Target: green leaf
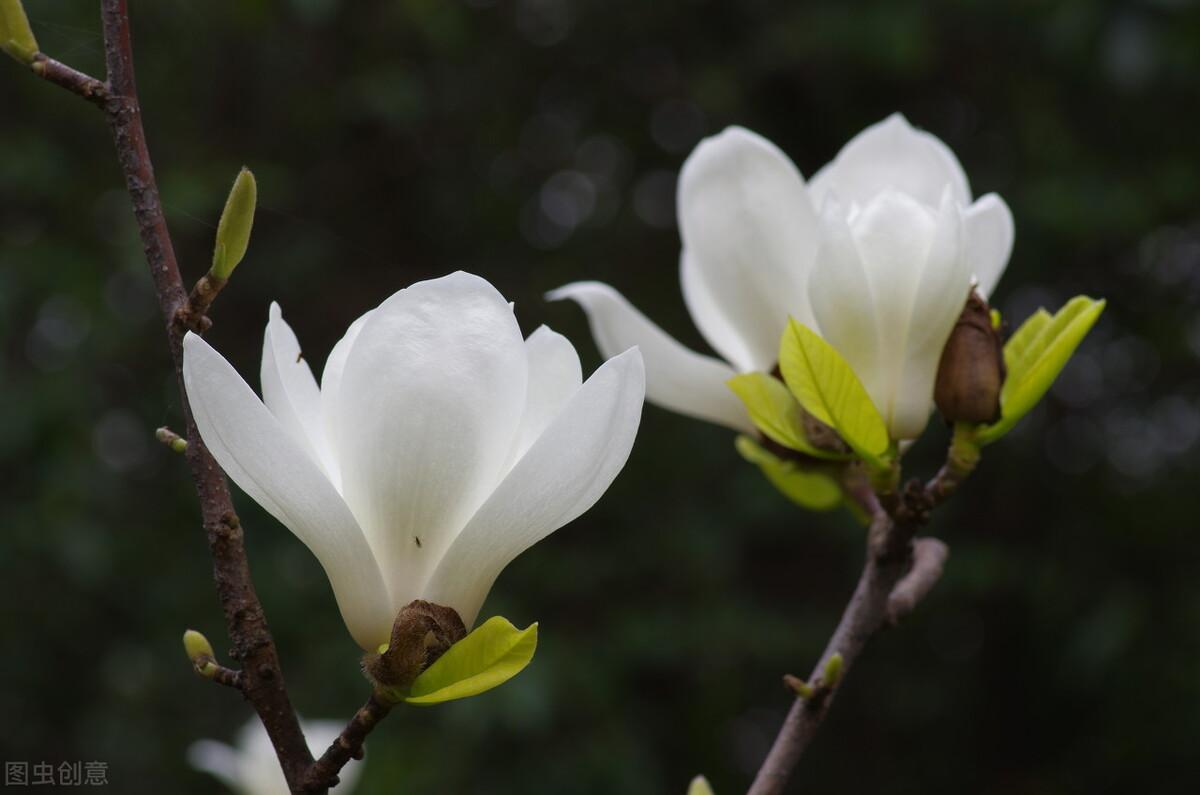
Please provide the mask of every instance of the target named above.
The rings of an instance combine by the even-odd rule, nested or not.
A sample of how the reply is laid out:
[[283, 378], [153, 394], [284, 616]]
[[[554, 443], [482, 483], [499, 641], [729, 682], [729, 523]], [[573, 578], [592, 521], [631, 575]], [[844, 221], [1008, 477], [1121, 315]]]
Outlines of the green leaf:
[[1001, 395], [1001, 418], [997, 423], [982, 428], [977, 438], [980, 444], [990, 444], [1003, 436], [1041, 400], [1105, 308], [1106, 301], [1079, 296], [1070, 301], [1052, 317], [1041, 310], [1022, 326], [1005, 347], [1006, 365], [1009, 369]]
[[519, 630], [503, 617], [495, 615], [454, 645], [414, 680], [405, 701], [417, 705], [429, 705], [476, 695], [496, 687], [514, 676], [526, 667], [533, 657], [537, 644], [538, 624], [534, 623], [524, 630]]
[[709, 783], [705, 777], [701, 775], [697, 775], [690, 783], [687, 793], [687, 795], [714, 795], [713, 791]]
[[[1032, 345], [1053, 318], [1044, 308], [1039, 308], [1012, 336], [1004, 346], [1005, 367], [1008, 373], [1020, 372], [1026, 366], [1026, 359]], [[1011, 383], [1011, 379], [1006, 378], [1006, 384]]]
[[30, 26], [21, 0], [0, 0], [0, 49], [21, 63], [28, 64], [32, 62], [34, 56], [40, 49]]
[[760, 372], [737, 375], [726, 382], [729, 387], [745, 404], [752, 422], [768, 438], [781, 445], [814, 457], [834, 460], [845, 459], [847, 456], [815, 447], [808, 441], [804, 426], [803, 409], [784, 383], [776, 378]]
[[864, 460], [877, 467], [887, 466], [883, 458], [890, 447], [886, 424], [862, 384], [842, 355], [813, 331], [792, 319], [781, 341], [780, 367], [788, 387], [803, 407], [817, 419], [834, 428], [846, 443]]
[[780, 459], [749, 436], [742, 435], [735, 440], [735, 447], [745, 460], [758, 466], [764, 475], [782, 494], [795, 503], [807, 509], [819, 511], [833, 510], [842, 503], [842, 493], [840, 487], [832, 478], [822, 473], [805, 470], [793, 462]]
[[218, 226], [211, 271], [219, 279], [227, 279], [245, 255], [253, 226], [257, 194], [256, 181], [251, 171], [243, 167], [235, 180], [222, 213]]

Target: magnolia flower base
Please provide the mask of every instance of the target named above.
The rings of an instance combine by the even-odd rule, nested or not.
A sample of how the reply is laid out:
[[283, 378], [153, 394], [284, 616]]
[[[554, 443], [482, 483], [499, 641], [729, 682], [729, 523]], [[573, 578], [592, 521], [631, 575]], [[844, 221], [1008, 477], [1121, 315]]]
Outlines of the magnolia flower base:
[[390, 642], [379, 651], [366, 654], [363, 659], [363, 671], [374, 686], [399, 690], [407, 689], [416, 677], [438, 659], [453, 645], [466, 636], [467, 630], [459, 614], [452, 608], [421, 600], [415, 600], [400, 610], [393, 625]]

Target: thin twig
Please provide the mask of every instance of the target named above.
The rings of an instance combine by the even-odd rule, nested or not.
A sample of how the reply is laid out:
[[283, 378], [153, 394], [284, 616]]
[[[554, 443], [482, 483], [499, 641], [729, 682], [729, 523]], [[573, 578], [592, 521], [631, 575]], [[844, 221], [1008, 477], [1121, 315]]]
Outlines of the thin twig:
[[887, 606], [887, 620], [889, 624], [894, 625], [911, 612], [928, 594], [941, 578], [949, 552], [948, 546], [942, 541], [932, 538], [920, 538], [913, 542], [913, 560], [911, 569], [896, 585], [889, 596]]
[[[957, 489], [978, 463], [978, 451], [968, 437], [955, 434], [945, 465], [927, 485], [912, 480], [901, 489], [875, 495], [861, 469], [852, 466], [844, 473], [842, 486], [847, 497], [872, 517], [868, 531], [866, 560], [854, 593], [811, 676], [811, 695], [796, 698], [749, 790], [747, 795], [780, 795], [803, 753], [821, 725], [845, 677], [874, 633], [912, 611], [939, 580], [949, 551], [945, 544], [933, 539], [913, 540], [915, 533], [928, 521], [931, 510]], [[841, 675], [832, 686], [820, 683], [827, 661], [835, 654], [843, 656]]]
[[340, 734], [326, 751], [309, 769], [302, 784], [301, 791], [306, 793], [323, 792], [325, 788], [332, 787], [338, 783], [338, 774], [350, 759], [362, 759], [363, 743], [366, 737], [394, 706], [373, 693], [364, 706], [359, 709]]
[[145, 136], [136, 87], [127, 4], [125, 0], [102, 0], [101, 11], [108, 82], [101, 82], [38, 52], [29, 67], [39, 76], [102, 108], [108, 120], [158, 300], [180, 389], [188, 443], [186, 453], [200, 501], [203, 524], [208, 537], [217, 589], [233, 645], [232, 655], [244, 669], [221, 678], [234, 682], [256, 709], [275, 748], [288, 783], [295, 791], [313, 761], [286, 690], [276, 650], [251, 579], [240, 524], [234, 511], [225, 477], [199, 436], [182, 383], [182, 341], [186, 328], [177, 315], [187, 299], [160, 200]]

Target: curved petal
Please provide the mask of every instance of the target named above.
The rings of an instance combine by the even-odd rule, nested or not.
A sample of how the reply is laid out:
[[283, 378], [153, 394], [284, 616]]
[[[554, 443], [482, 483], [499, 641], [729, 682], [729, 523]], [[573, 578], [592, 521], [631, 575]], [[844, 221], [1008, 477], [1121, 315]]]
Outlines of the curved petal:
[[639, 424], [645, 388], [645, 373], [640, 353], [634, 348], [606, 362], [593, 374], [468, 523], [446, 553], [423, 592], [426, 599], [455, 608], [468, 627], [472, 625], [497, 575], [521, 552], [586, 511], [599, 499], [626, 463]]
[[754, 371], [754, 362], [760, 359], [747, 346], [745, 341], [726, 315], [723, 308], [699, 273], [694, 260], [685, 249], [680, 255], [680, 281], [684, 301], [695, 324], [710, 346], [740, 371]]
[[307, 362], [303, 357], [298, 340], [292, 329], [283, 319], [279, 303], [271, 302], [268, 323], [264, 336], [263, 356], [260, 372], [264, 404], [298, 444], [308, 451], [313, 460], [329, 474], [331, 467], [331, 456], [326, 442], [321, 412], [321, 393]]
[[878, 364], [880, 372], [868, 389], [887, 423], [893, 438], [908, 438], [899, 429], [897, 418], [899, 404], [908, 396], [901, 394], [901, 382], [910, 363], [906, 360], [913, 323], [923, 323], [926, 319], [914, 317], [913, 304], [923, 266], [929, 253], [935, 227], [935, 215], [921, 203], [906, 194], [885, 190], [859, 212], [851, 225], [855, 243], [874, 296], [878, 339]]
[[889, 188], [912, 196], [930, 207], [938, 207], [944, 189], [948, 184], [955, 199], [963, 206], [970, 204], [971, 196], [967, 177], [954, 153], [936, 136], [913, 128], [902, 114], [896, 113], [884, 120], [868, 127], [848, 142], [834, 159], [811, 178], [809, 191], [816, 206], [822, 206], [827, 195], [832, 192], [845, 202], [866, 205], [878, 194]]
[[885, 368], [881, 356], [881, 331], [872, 284], [865, 269], [846, 219], [847, 210], [832, 199], [827, 199], [822, 212], [823, 233], [821, 246], [809, 286], [812, 305], [817, 325], [815, 330], [841, 354], [861, 381], [877, 407], [881, 409], [886, 390]]
[[525, 406], [528, 367], [524, 341], [510, 306], [493, 286], [480, 277], [460, 272], [438, 279], [417, 283], [393, 295], [371, 313], [355, 340], [344, 365], [336, 402], [338, 458], [342, 466], [343, 492], [380, 563], [395, 611], [418, 596], [417, 590], [453, 539], [491, 492], [503, 473]]
[[684, 347], [654, 324], [610, 286], [597, 282], [575, 282], [546, 294], [547, 300], [573, 299], [586, 311], [598, 349], [606, 357], [613, 357], [637, 345], [646, 361], [646, 394], [649, 401], [671, 411], [745, 432], [753, 432], [746, 410], [724, 383], [736, 374], [726, 363], [698, 354]]
[[327, 445], [330, 452], [327, 471], [339, 494], [342, 490], [341, 465], [337, 457], [338, 446], [336, 438], [338, 424], [336, 419], [338, 415], [337, 405], [340, 392], [341, 380], [347, 358], [359, 333], [374, 310], [365, 313], [354, 321], [340, 340], [335, 344], [327, 358], [322, 375], [320, 391], [322, 420]]
[[915, 288], [910, 311], [911, 320], [905, 337], [890, 423], [894, 438], [916, 438], [924, 429], [932, 412], [935, 381], [942, 352], [952, 330], [964, 307], [970, 290], [971, 270], [963, 244], [964, 235], [962, 213], [947, 191], [936, 218], [927, 255], [915, 280]]
[[801, 176], [789, 159], [769, 141], [747, 130], [733, 127], [700, 143], [684, 163], [679, 180], [677, 205], [683, 246], [695, 265], [694, 279], [707, 291], [711, 304], [720, 307], [723, 318], [718, 321], [702, 319], [705, 307], [702, 302], [696, 324], [704, 328], [718, 323], [736, 330], [751, 358], [737, 363], [743, 368], [769, 371], [777, 364], [779, 341], [790, 315], [805, 323], [812, 323], [805, 287], [818, 243], [816, 216]]
[[536, 329], [525, 341], [529, 370], [526, 403], [512, 456], [514, 462], [524, 454], [582, 385], [582, 371], [577, 353], [568, 339], [543, 325]]
[[964, 212], [964, 233], [967, 259], [978, 282], [978, 289], [985, 298], [990, 296], [1008, 264], [1014, 240], [1014, 224], [1012, 215], [1004, 200], [992, 192], [979, 199]]
[[371, 650], [388, 639], [394, 614], [376, 560], [354, 517], [325, 475], [227, 362], [200, 337], [189, 332], [185, 337], [183, 374], [187, 395], [199, 432], [218, 463], [238, 486], [296, 535], [318, 559], [327, 574], [346, 625], [360, 647]]

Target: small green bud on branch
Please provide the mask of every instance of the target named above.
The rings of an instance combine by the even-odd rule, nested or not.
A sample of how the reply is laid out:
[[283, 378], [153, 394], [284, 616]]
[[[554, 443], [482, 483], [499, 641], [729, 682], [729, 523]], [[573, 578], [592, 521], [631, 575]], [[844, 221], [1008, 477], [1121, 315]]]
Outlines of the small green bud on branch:
[[821, 684], [823, 688], [831, 689], [836, 687], [840, 681], [844, 666], [844, 660], [841, 652], [835, 652], [825, 663]]
[[30, 26], [21, 0], [0, 0], [0, 49], [22, 64], [31, 65], [39, 50], [39, 46]]
[[241, 688], [241, 672], [230, 669], [220, 665], [216, 661], [213, 649], [207, 638], [200, 632], [189, 629], [183, 634], [183, 642], [186, 654], [190, 659], [197, 674], [204, 678], [212, 680], [220, 684], [237, 689]]
[[785, 674], [783, 680], [786, 687], [801, 698], [810, 699], [814, 694], [814, 688], [803, 680], [791, 674]]
[[253, 173], [243, 166], [234, 182], [228, 197], [218, 225], [211, 271], [212, 276], [222, 281], [227, 280], [245, 255], [251, 235], [256, 207], [257, 189]]
[[187, 440], [183, 438], [173, 431], [166, 427], [159, 427], [155, 433], [155, 438], [161, 443], [167, 446], [174, 452], [182, 454], [186, 452], [188, 445]]

